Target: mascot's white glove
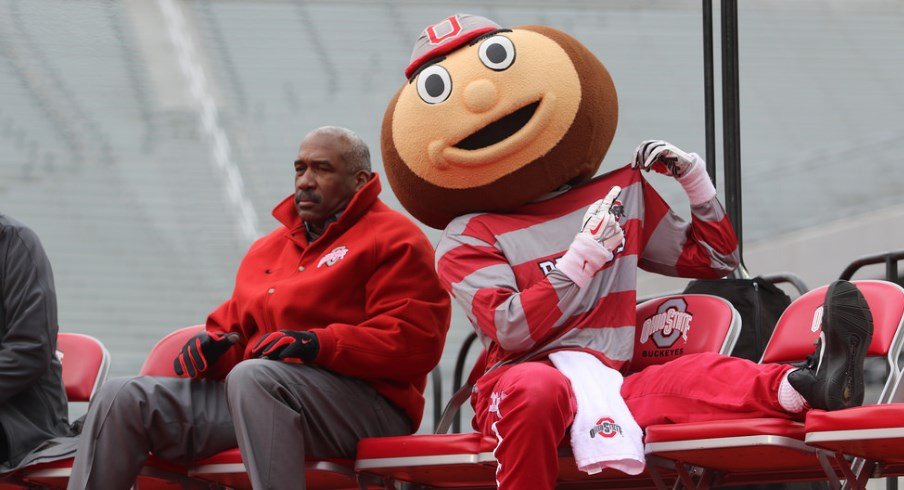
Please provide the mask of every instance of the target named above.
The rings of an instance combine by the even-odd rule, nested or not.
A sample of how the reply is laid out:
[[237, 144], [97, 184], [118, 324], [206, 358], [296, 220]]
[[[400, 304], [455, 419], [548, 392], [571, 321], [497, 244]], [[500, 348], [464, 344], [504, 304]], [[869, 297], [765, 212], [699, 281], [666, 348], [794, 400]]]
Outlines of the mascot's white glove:
[[618, 216], [612, 210], [613, 203], [622, 189], [618, 186], [614, 186], [604, 199], [594, 202], [585, 213], [582, 223], [581, 233], [588, 234], [604, 246], [610, 256], [621, 250], [624, 244], [624, 233], [618, 222]]
[[648, 140], [643, 142], [636, 148], [632, 167], [648, 171], [652, 170], [667, 175], [675, 177], [685, 190], [692, 206], [709, 201], [716, 195], [716, 191], [706, 171], [705, 162], [696, 153], [686, 153], [672, 144], [662, 140]]
[[625, 242], [624, 233], [618, 222], [619, 217], [611, 210], [616, 198], [621, 191], [620, 187], [614, 186], [604, 198], [595, 202], [589, 207], [584, 216], [581, 229], [564, 255], [557, 262], [556, 267], [580, 287], [586, 286], [590, 281], [593, 275], [605, 264], [613, 259], [615, 253], [620, 252], [624, 247]]

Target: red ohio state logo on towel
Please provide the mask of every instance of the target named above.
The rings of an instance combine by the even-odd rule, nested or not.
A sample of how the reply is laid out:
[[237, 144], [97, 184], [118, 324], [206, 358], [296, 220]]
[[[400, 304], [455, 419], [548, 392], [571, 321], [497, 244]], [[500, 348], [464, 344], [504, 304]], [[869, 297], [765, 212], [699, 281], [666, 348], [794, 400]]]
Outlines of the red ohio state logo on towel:
[[318, 263], [317, 267], [319, 268], [326, 264], [329, 268], [345, 257], [348, 251], [347, 247], [343, 245], [335, 248], [331, 251], [322, 257]]
[[595, 426], [590, 431], [590, 437], [593, 438], [597, 435], [606, 438], [611, 438], [617, 435], [623, 435], [621, 426], [619, 424], [615, 423], [613, 419], [609, 417], [603, 417], [597, 421]]

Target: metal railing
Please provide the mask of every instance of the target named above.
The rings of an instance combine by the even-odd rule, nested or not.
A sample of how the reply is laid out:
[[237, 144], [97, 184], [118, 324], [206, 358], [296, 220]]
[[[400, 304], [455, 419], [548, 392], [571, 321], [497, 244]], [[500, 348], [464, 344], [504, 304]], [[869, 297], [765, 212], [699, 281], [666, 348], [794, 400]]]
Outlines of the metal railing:
[[865, 266], [885, 263], [885, 279], [892, 282], [899, 282], [897, 262], [904, 259], [904, 250], [898, 250], [877, 254], [864, 256], [855, 260], [848, 265], [838, 278], [845, 280], [850, 280], [853, 275]]

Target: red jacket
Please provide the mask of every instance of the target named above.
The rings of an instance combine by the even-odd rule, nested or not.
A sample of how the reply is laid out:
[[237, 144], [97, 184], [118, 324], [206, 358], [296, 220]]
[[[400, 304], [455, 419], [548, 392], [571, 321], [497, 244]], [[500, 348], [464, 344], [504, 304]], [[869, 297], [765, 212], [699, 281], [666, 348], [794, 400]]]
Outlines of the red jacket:
[[205, 328], [211, 332], [239, 332], [243, 339], [213, 366], [207, 377], [221, 380], [236, 363], [249, 358], [251, 349], [263, 334], [281, 329], [308, 330], [317, 334], [321, 347], [314, 363], [337, 373], [365, 380], [384, 396], [406, 412], [416, 430], [423, 414], [426, 376], [439, 362], [450, 320], [450, 301], [440, 284], [433, 267], [434, 251], [425, 235], [407, 218], [386, 206], [377, 197], [381, 189], [379, 178], [375, 176], [356, 194], [338, 220], [328, 226], [322, 236], [310, 244], [291, 195], [275, 207], [272, 215], [284, 225], [254, 243], [240, 264], [232, 297], [209, 315]]

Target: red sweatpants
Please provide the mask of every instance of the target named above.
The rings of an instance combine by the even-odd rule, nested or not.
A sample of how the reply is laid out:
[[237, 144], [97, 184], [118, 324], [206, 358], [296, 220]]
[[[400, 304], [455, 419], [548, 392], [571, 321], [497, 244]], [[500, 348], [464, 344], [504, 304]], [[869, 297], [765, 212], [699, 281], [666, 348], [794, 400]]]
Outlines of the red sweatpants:
[[[476, 394], [472, 398], [477, 428], [483, 434], [495, 436], [499, 442], [494, 453], [498, 462], [496, 479], [499, 489], [554, 489], [558, 468], [557, 448], [573, 420], [576, 408], [574, 396], [568, 379], [546, 361], [524, 363], [500, 368], [478, 381]], [[642, 428], [654, 424], [757, 417], [794, 418], [778, 404], [777, 391], [784, 374], [791, 368], [785, 365], [759, 365], [746, 360], [708, 353], [685, 356], [662, 365], [650, 367], [625, 379], [621, 392], [633, 416]]]

